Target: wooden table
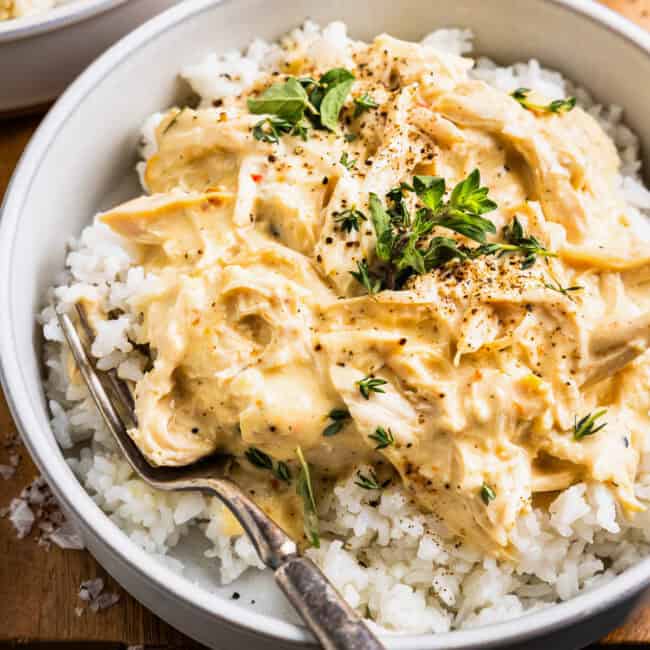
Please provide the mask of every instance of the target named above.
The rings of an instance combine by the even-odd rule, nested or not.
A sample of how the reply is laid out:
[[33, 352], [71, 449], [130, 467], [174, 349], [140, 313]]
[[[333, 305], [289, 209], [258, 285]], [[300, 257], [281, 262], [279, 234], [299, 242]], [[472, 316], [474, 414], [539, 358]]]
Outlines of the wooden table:
[[[121, 589], [86, 551], [64, 551], [54, 546], [47, 552], [35, 542], [35, 535], [25, 540], [17, 540], [12, 526], [6, 518], [0, 520], [0, 647], [20, 641], [30, 641], [42, 648], [109, 650], [126, 649], [130, 645], [144, 645], [147, 649], [194, 648], [201, 647], [159, 619]], [[39, 123], [41, 116], [31, 116], [0, 122], [0, 198], [16, 163], [29, 138]], [[121, 599], [114, 607], [96, 614], [86, 611], [78, 617], [74, 610], [82, 604], [77, 595], [81, 581], [97, 576], [104, 577], [108, 590], [120, 592]], [[650, 605], [642, 606], [631, 616], [626, 625], [611, 633], [603, 642], [609, 644], [650, 644]], [[5, 507], [37, 474], [37, 469], [22, 449], [22, 458], [15, 475], [7, 481], [0, 480], [0, 508]], [[650, 0], [605, 0], [607, 4], [650, 30]], [[0, 394], [0, 464], [7, 464], [9, 451], [1, 444], [12, 435], [15, 429], [3, 397]]]

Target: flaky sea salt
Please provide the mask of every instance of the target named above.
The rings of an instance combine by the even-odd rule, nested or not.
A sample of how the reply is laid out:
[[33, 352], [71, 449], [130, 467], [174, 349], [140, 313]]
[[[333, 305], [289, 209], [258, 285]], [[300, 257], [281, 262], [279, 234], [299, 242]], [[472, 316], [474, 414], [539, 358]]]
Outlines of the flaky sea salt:
[[101, 593], [90, 605], [90, 609], [95, 613], [102, 610], [110, 608], [118, 602], [120, 598], [119, 594], [115, 593]]
[[20, 498], [16, 498], [11, 501], [9, 508], [9, 518], [15, 529], [19, 539], [26, 537], [31, 531], [35, 520], [35, 516], [26, 500]]
[[104, 593], [104, 580], [100, 577], [88, 580], [81, 583], [78, 595], [80, 599], [89, 604], [88, 608], [95, 613], [113, 606], [119, 601], [120, 597], [118, 593]]
[[88, 580], [81, 582], [79, 593], [79, 598], [84, 601], [89, 602], [93, 601], [100, 595], [104, 588], [104, 580], [99, 576], [98, 578]]
[[[35, 524], [40, 534], [37, 540], [38, 544], [48, 550], [53, 543], [63, 549], [81, 550], [85, 547], [82, 538], [71, 522], [67, 521], [47, 483], [42, 477], [38, 477], [22, 490], [17, 498], [13, 499], [8, 508], [0, 509], [0, 517], [9, 516], [19, 539], [25, 538], [32, 530]], [[17, 464], [19, 460], [17, 453], [14, 457], [10, 457], [10, 463]], [[2, 467], [8, 467], [13, 471], [13, 467], [0, 465], [0, 476], [4, 476]]]
[[61, 526], [49, 534], [49, 541], [50, 541], [59, 547], [66, 550], [83, 550], [85, 547], [84, 543], [80, 535], [69, 521], [65, 521]]

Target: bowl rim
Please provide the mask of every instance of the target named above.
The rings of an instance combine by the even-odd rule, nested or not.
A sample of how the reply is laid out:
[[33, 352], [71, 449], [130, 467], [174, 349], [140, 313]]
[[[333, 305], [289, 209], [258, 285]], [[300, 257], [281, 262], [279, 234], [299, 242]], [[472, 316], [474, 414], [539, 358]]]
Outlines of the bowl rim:
[[[237, 0], [186, 0], [148, 21], [119, 41], [96, 60], [63, 94], [41, 123], [24, 152], [8, 185], [0, 212], [0, 313], [10, 314], [8, 323], [0, 329], [0, 378], [12, 416], [32, 457], [66, 511], [72, 513], [86, 535], [101, 541], [107, 551], [156, 590], [169, 592], [176, 598], [219, 620], [229, 627], [239, 628], [275, 640], [293, 643], [308, 643], [312, 638], [304, 628], [223, 600], [172, 571], [138, 546], [102, 512], [74, 475], [62, 456], [53, 457], [49, 452], [52, 429], [38, 425], [35, 405], [30, 401], [27, 378], [18, 362], [10, 308], [13, 289], [13, 274], [10, 261], [21, 213], [38, 169], [60, 129], [96, 86], [135, 51], [185, 21], [222, 4], [231, 4]], [[606, 584], [581, 593], [569, 600], [514, 619], [473, 629], [457, 630], [441, 634], [401, 635], [388, 634], [383, 637], [389, 648], [417, 650], [436, 648], [499, 647], [576, 623], [636, 594], [650, 582], [650, 557], [646, 557]], [[592, 21], [621, 37], [650, 57], [650, 34], [614, 12], [590, 0], [536, 0], [550, 3], [583, 19]], [[95, 9], [121, 3], [126, 0], [97, 0], [91, 4]]]
[[0, 22], [0, 43], [22, 39], [57, 30], [92, 17], [110, 10], [128, 2], [134, 2], [138, 0], [74, 0], [40, 13], [12, 19]]

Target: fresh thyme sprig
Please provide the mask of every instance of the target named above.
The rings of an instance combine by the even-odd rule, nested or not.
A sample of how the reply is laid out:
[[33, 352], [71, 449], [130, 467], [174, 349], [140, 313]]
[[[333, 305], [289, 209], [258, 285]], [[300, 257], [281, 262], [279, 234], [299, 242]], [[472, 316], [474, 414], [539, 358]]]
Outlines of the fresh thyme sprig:
[[355, 485], [368, 490], [378, 490], [384, 488], [390, 483], [390, 478], [380, 483], [375, 471], [371, 469], [367, 475], [363, 474], [359, 469], [357, 472], [357, 480], [355, 480]]
[[503, 228], [503, 236], [507, 244], [499, 243], [489, 244], [485, 247], [491, 249], [485, 252], [497, 252], [501, 255], [511, 252], [517, 253], [524, 256], [522, 263], [522, 269], [528, 269], [534, 265], [538, 256], [545, 257], [557, 257], [557, 254], [546, 249], [536, 237], [526, 234], [518, 218], [515, 216], [511, 224], [507, 225]]
[[496, 494], [492, 487], [485, 483], [483, 483], [480, 492], [481, 499], [482, 499], [486, 506], [490, 504], [490, 502], [496, 499]]
[[348, 410], [342, 409], [334, 409], [328, 414], [328, 418], [333, 421], [323, 430], [322, 435], [328, 437], [338, 434], [342, 430], [345, 425], [346, 420], [350, 419], [350, 414]]
[[386, 428], [378, 426], [374, 433], [370, 434], [368, 437], [376, 442], [375, 450], [380, 450], [386, 448], [391, 445], [395, 443], [394, 437], [390, 428]]
[[[400, 289], [411, 275], [422, 275], [455, 259], [462, 261], [485, 255], [502, 255], [513, 253], [523, 256], [522, 268], [527, 269], [534, 265], [538, 257], [556, 257], [556, 253], [547, 250], [537, 238], [526, 233], [517, 216], [502, 232], [505, 242], [487, 242], [487, 235], [497, 233], [492, 221], [483, 215], [495, 209], [498, 205], [488, 197], [488, 187], [481, 186], [479, 170], [475, 169], [452, 189], [449, 199], [445, 201], [446, 181], [439, 177], [416, 175], [412, 184], [402, 183], [388, 192], [386, 206], [374, 192], [369, 194], [368, 206], [376, 237], [375, 251], [378, 263], [372, 273], [366, 261], [358, 264], [358, 270], [350, 273], [372, 294], [383, 289]], [[435, 227], [445, 228], [476, 242], [478, 246], [471, 247], [453, 238], [441, 236], [430, 236]], [[408, 209], [405, 198], [409, 193], [415, 193], [421, 204], [412, 214]]]
[[563, 287], [555, 277], [551, 277], [551, 282], [544, 282], [543, 284], [547, 289], [555, 291], [565, 296], [574, 302], [574, 299], [571, 293], [573, 293], [584, 290], [583, 286], [578, 285]]
[[284, 481], [288, 483], [291, 481], [291, 473], [288, 465], [283, 461], [279, 461], [275, 467], [274, 472], [279, 479]]
[[277, 478], [286, 482], [291, 482], [291, 473], [287, 464], [283, 461], [279, 461], [274, 465], [273, 461], [269, 455], [255, 447], [251, 447], [245, 451], [245, 455], [248, 461], [255, 466], [261, 469], [270, 470], [274, 473]]
[[597, 420], [604, 416], [608, 409], [601, 409], [593, 413], [588, 414], [579, 420], [575, 419], [573, 429], [573, 436], [575, 440], [580, 440], [585, 437], [593, 435], [604, 428], [608, 424], [605, 422], [597, 426], [596, 425]]
[[378, 107], [379, 105], [367, 92], [362, 95], [354, 99], [354, 103], [355, 107], [353, 117], [356, 118], [358, 117], [366, 111], [373, 109]]
[[286, 134], [300, 135], [305, 139], [306, 132], [300, 123], [293, 124], [286, 120], [272, 115], [256, 123], [253, 128], [253, 136], [259, 141], [271, 143], [278, 143], [281, 135]]
[[255, 98], [249, 98], [247, 104], [251, 113], [269, 115], [253, 126], [253, 136], [260, 141], [277, 143], [282, 134], [298, 135], [306, 140], [310, 128], [323, 128], [334, 132], [338, 130], [339, 115], [355, 80], [354, 74], [344, 68], [333, 68], [318, 79], [289, 77], [285, 82], [271, 85]]
[[354, 168], [356, 164], [357, 160], [355, 159], [350, 159], [347, 151], [345, 151], [341, 154], [339, 162], [348, 171]]
[[576, 97], [571, 97], [563, 99], [552, 100], [549, 104], [545, 105], [536, 104], [527, 100], [531, 90], [527, 88], [519, 88], [510, 94], [521, 106], [527, 110], [537, 113], [542, 113], [561, 114], [571, 111], [576, 105]]
[[384, 379], [367, 376], [356, 382], [357, 385], [362, 396], [368, 401], [370, 397], [370, 393], [374, 392], [377, 393], [385, 393], [385, 391], [380, 387], [389, 383]]
[[315, 498], [311, 478], [310, 468], [304, 457], [301, 447], [297, 446], [296, 452], [301, 468], [296, 487], [297, 494], [302, 497], [303, 503], [304, 520], [303, 525], [305, 534], [311, 545], [316, 548], [320, 548], [320, 543], [319, 524]]
[[[488, 188], [480, 186], [480, 172], [476, 169], [454, 187], [448, 200], [443, 200], [446, 190], [445, 180], [437, 177], [419, 175], [414, 177], [412, 185], [402, 183], [387, 193], [388, 206], [384, 206], [380, 198], [374, 193], [369, 194], [369, 209], [376, 236], [376, 254], [385, 271], [384, 284], [389, 289], [399, 288], [411, 274], [422, 274], [455, 258], [466, 259], [472, 251], [455, 240], [447, 237], [430, 237], [431, 231], [437, 226], [456, 232], [482, 244], [486, 241], [486, 234], [496, 232], [494, 224], [482, 215], [496, 208], [496, 204], [488, 196]], [[407, 207], [404, 195], [413, 191], [423, 205], [412, 214]]]
[[372, 295], [382, 290], [382, 280], [370, 272], [366, 260], [362, 260], [357, 262], [357, 271], [350, 271], [350, 274], [365, 288], [369, 295]]
[[334, 215], [334, 222], [339, 223], [343, 231], [348, 232], [359, 231], [361, 222], [367, 220], [367, 218], [363, 212], [357, 209], [356, 205], [351, 206], [353, 207], [344, 210]]

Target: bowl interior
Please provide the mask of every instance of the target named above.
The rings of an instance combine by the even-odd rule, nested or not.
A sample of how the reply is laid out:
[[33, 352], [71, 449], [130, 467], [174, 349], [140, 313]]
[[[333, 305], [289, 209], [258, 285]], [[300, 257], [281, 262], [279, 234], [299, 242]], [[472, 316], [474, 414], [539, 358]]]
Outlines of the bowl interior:
[[[368, 39], [383, 30], [404, 39], [418, 39], [439, 26], [466, 26], [475, 31], [475, 51], [504, 63], [536, 58], [590, 89], [598, 101], [625, 106], [626, 121], [642, 138], [646, 169], [650, 169], [650, 126], [645, 118], [650, 100], [650, 85], [638, 81], [650, 78], [650, 59], [642, 32], [628, 27], [637, 44], [597, 20], [604, 18], [625, 29], [625, 23], [592, 3], [494, 0], [451, 0], [434, 2], [381, 0], [353, 3], [335, 0], [329, 2], [245, 0], [220, 3], [198, 0], [175, 8], [136, 31], [101, 58], [62, 98], [44, 123], [19, 168], [5, 202], [0, 245], [0, 308], [8, 317], [1, 336], [4, 380], [13, 407], [33, 454], [69, 510], [91, 514], [85, 525], [97, 533], [101, 516], [67, 469], [49, 428], [47, 408], [43, 393], [38, 329], [33, 318], [43, 304], [43, 294], [63, 265], [65, 240], [78, 234], [94, 213], [138, 192], [134, 169], [140, 126], [147, 115], [172, 104], [182, 88], [175, 74], [185, 65], [199, 60], [208, 52], [244, 47], [254, 38], [274, 39], [309, 18], [321, 23], [344, 19], [353, 37]], [[254, 612], [264, 612], [283, 621], [294, 620], [268, 575], [248, 576], [227, 588], [204, 590], [166, 572], [142, 565], [157, 580], [241, 623], [287, 638], [302, 638], [295, 628], [258, 617]], [[498, 633], [496, 627], [436, 637], [390, 641], [390, 647], [469, 647]], [[209, 589], [217, 571], [201, 557], [201, 543], [196, 538], [176, 551]], [[121, 532], [114, 528], [105, 543], [140, 557]], [[619, 589], [633, 588], [649, 570], [639, 566]], [[529, 631], [552, 620], [552, 615], [540, 613], [528, 618]], [[515, 624], [498, 630], [500, 638], [521, 632]], [[570, 603], [561, 606], [567, 617], [577, 615], [580, 609]], [[237, 605], [228, 601], [234, 590], [244, 595]], [[100, 538], [111, 525], [105, 520]], [[256, 599], [256, 608], [251, 611], [250, 598]], [[599, 603], [609, 602], [601, 593]], [[593, 15], [578, 12], [581, 7]]]

